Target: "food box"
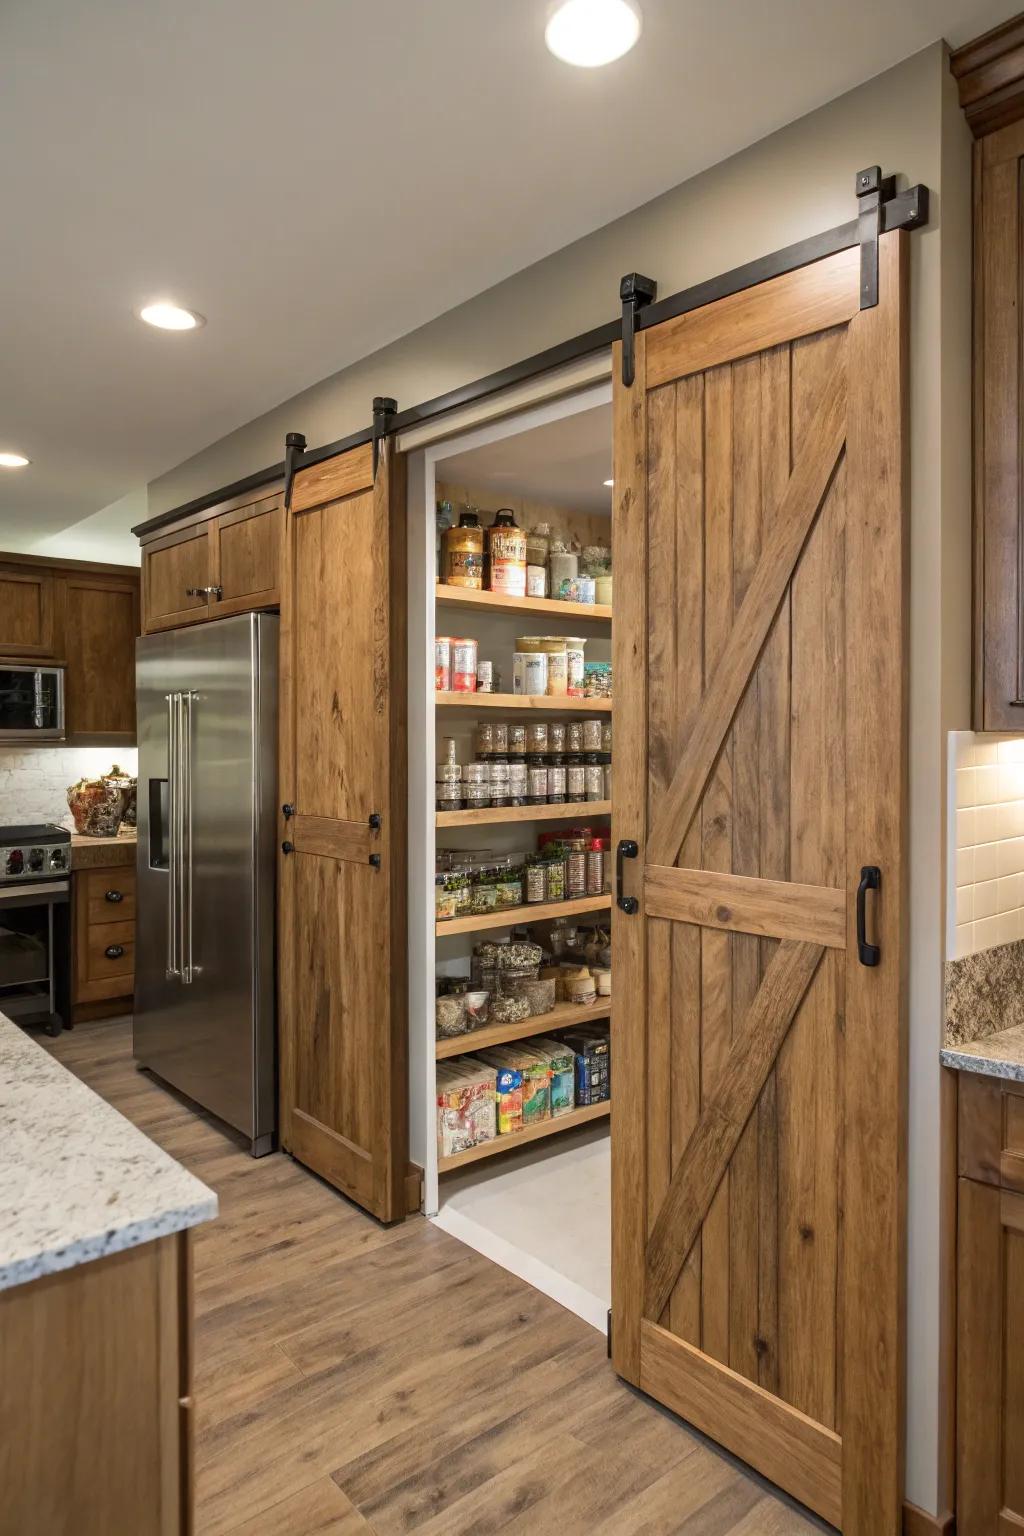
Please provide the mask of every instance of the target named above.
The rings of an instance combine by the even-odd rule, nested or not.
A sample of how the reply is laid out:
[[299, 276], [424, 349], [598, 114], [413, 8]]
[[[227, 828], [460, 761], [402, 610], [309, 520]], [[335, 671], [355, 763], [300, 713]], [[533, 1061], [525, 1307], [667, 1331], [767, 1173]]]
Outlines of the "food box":
[[436, 1087], [438, 1152], [440, 1157], [449, 1157], [496, 1137], [495, 1071], [474, 1057], [455, 1057], [437, 1064]]
[[575, 1105], [575, 1053], [572, 1047], [566, 1043], [552, 1038], [540, 1037], [527, 1042], [547, 1064], [550, 1072], [550, 1093], [551, 1115], [555, 1118], [571, 1113]]
[[522, 1119], [521, 1130], [550, 1119], [551, 1114], [550, 1083], [550, 1069], [546, 1062], [537, 1058], [527, 1049], [518, 1044], [492, 1048], [480, 1054], [480, 1059], [497, 1072], [503, 1069], [519, 1074], [522, 1097]]
[[576, 1104], [581, 1107], [606, 1101], [610, 1098], [610, 1032], [597, 1026], [568, 1030], [560, 1037], [575, 1051], [575, 1078]]

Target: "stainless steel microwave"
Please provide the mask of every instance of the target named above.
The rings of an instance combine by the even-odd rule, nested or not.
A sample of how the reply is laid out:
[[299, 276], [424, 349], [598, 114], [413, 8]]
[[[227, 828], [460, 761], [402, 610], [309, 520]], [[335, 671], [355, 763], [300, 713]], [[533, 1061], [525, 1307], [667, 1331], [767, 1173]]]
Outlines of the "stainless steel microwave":
[[64, 667], [53, 665], [0, 663], [0, 741], [12, 742], [16, 741], [63, 740], [65, 736], [65, 706]]

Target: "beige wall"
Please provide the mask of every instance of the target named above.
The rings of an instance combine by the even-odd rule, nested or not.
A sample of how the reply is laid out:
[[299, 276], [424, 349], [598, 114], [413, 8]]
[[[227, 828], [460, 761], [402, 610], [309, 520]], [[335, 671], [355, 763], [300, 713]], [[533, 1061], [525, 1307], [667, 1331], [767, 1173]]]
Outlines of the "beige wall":
[[280, 460], [286, 430], [301, 430], [313, 446], [365, 427], [374, 393], [395, 394], [401, 407], [420, 402], [615, 317], [620, 274], [636, 269], [657, 278], [663, 296], [854, 216], [854, 172], [875, 162], [933, 190], [932, 220], [912, 242], [911, 435], [912, 510], [911, 721], [910, 1191], [908, 1289], [907, 1497], [931, 1513], [948, 1500], [944, 1458], [947, 1432], [938, 1349], [949, 1302], [942, 1288], [940, 1090], [939, 1056], [942, 1010], [945, 731], [968, 725], [970, 593], [969, 494], [970, 157], [968, 141], [939, 44], [660, 198], [505, 282], [237, 431], [150, 485], [150, 513], [157, 513]]

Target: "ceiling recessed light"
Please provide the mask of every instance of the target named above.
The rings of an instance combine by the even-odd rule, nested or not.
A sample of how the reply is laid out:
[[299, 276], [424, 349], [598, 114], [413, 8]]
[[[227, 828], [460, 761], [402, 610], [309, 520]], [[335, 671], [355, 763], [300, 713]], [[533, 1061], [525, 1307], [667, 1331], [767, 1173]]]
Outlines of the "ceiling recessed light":
[[0, 451], [0, 467], [9, 468], [18, 468], [27, 466], [30, 462], [28, 458], [18, 453], [9, 451]]
[[551, 9], [545, 32], [545, 44], [555, 56], [567, 63], [584, 68], [599, 67], [620, 58], [634, 46], [640, 35], [642, 20], [639, 8], [632, 0], [559, 0]]
[[205, 323], [203, 317], [197, 313], [166, 301], [159, 301], [145, 306], [138, 311], [139, 316], [145, 323], [161, 329], [175, 331], [186, 331], [194, 329]]
[[602, 483], [606, 487], [613, 487], [614, 483], [613, 479], [607, 479]]

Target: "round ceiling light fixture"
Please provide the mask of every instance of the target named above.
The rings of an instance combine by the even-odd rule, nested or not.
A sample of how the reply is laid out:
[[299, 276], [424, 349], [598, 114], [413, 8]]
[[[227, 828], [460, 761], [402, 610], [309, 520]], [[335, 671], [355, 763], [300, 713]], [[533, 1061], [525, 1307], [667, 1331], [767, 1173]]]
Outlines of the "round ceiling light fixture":
[[137, 316], [146, 323], [160, 329], [174, 331], [189, 331], [199, 327], [205, 323], [204, 317], [195, 312], [166, 301], [157, 301], [140, 308]]
[[29, 465], [30, 461], [27, 457], [18, 453], [11, 451], [0, 451], [0, 467], [7, 468], [20, 468]]
[[550, 9], [545, 32], [545, 42], [549, 50], [562, 61], [578, 67], [591, 68], [603, 66], [621, 57], [635, 45], [641, 33], [642, 18], [639, 6], [632, 0], [558, 0]]

